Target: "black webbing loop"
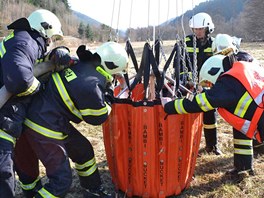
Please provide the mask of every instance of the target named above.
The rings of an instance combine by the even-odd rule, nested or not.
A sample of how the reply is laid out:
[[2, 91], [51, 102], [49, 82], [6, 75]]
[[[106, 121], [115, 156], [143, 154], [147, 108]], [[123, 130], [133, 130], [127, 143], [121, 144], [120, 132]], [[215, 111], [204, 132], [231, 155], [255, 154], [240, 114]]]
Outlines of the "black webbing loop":
[[128, 39], [126, 42], [126, 49], [128, 56], [130, 56], [133, 63], [134, 67], [137, 73], [138, 71], [138, 65], [134, 51], [130, 41]]
[[143, 81], [145, 94], [145, 101], [147, 98], [147, 90], [149, 83], [150, 76], [151, 74], [150, 69], [152, 64], [152, 70], [156, 78], [157, 85], [160, 86], [161, 79], [161, 75], [158, 68], [153, 52], [151, 47], [147, 41], [144, 46], [142, 55], [139, 69], [136, 75], [134, 80], [131, 85], [131, 90], [133, 90], [137, 84], [141, 82], [142, 78], [143, 77], [144, 77]]
[[156, 47], [154, 47], [155, 53], [155, 59], [157, 64], [159, 65], [160, 61], [160, 46], [161, 48], [160, 43], [160, 39], [157, 39], [155, 42], [154, 46]]
[[157, 88], [157, 92], [160, 92], [163, 87], [164, 83], [165, 77], [167, 70], [169, 67], [174, 56], [176, 52], [176, 50], [177, 46], [176, 48], [177, 42], [174, 46], [172, 51], [167, 61], [166, 62], [161, 75], [161, 82], [159, 83], [159, 87]]
[[179, 89], [180, 83], [180, 72], [181, 56], [181, 52], [182, 54], [181, 48], [179, 44], [180, 43], [176, 43], [175, 47], [176, 53], [174, 57], [174, 59], [173, 66], [175, 75], [174, 76], [176, 83], [175, 87], [175, 91], [177, 91]]

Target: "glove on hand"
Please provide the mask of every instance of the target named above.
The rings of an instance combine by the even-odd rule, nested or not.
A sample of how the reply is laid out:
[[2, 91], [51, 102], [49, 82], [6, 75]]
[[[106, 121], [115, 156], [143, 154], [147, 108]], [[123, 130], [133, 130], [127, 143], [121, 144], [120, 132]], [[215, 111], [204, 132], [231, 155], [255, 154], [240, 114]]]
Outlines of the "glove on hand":
[[165, 97], [161, 97], [160, 100], [161, 98], [161, 103], [164, 108], [165, 104], [173, 100], [171, 99], [173, 98]]
[[70, 51], [67, 47], [63, 46], [61, 46], [54, 48], [49, 54], [49, 60], [51, 60], [55, 65], [55, 71], [60, 71], [66, 67], [71, 66], [73, 64], [73, 60], [71, 56], [70, 55]]

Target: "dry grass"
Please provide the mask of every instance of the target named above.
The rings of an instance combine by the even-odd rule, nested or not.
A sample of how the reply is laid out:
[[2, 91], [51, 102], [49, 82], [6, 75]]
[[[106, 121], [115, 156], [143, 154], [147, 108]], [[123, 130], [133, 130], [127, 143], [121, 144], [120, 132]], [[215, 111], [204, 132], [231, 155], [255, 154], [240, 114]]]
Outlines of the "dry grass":
[[[237, 183], [224, 176], [224, 173], [229, 169], [233, 167], [233, 154], [232, 129], [228, 124], [219, 117], [218, 120], [218, 135], [220, 147], [224, 154], [221, 156], [209, 155], [203, 153], [197, 160], [194, 179], [191, 183], [190, 187], [184, 191], [177, 197], [188, 198], [235, 198], [239, 197], [248, 198], [255, 198], [264, 197], [264, 190], [263, 186], [264, 180], [264, 175], [262, 170], [264, 169], [264, 157], [260, 156], [254, 159], [254, 167], [257, 174], [245, 179], [241, 182]], [[101, 175], [107, 189], [112, 192], [114, 191], [114, 186], [111, 180], [107, 164], [105, 153], [101, 126], [94, 127], [84, 123], [76, 125], [76, 126], [91, 142], [93, 144], [97, 160]], [[263, 64], [264, 64], [264, 43], [247, 43], [242, 45], [242, 49], [249, 52]], [[74, 180], [69, 193], [65, 198], [78, 197], [82, 197], [80, 193], [80, 187], [78, 179], [74, 170], [73, 169]], [[136, 52], [137, 57], [141, 56], [144, 43], [133, 43], [133, 46]], [[70, 47], [73, 53], [75, 52], [77, 46], [81, 44], [80, 40], [70, 39]], [[164, 50], [167, 55], [168, 56], [175, 42], [170, 42], [166, 41], [164, 44]], [[200, 148], [201, 153], [204, 146], [204, 138], [202, 136]], [[17, 188], [17, 197], [22, 197], [21, 189]], [[97, 44], [88, 44], [89, 48], [94, 48]], [[41, 168], [43, 177], [45, 174], [42, 166]]]

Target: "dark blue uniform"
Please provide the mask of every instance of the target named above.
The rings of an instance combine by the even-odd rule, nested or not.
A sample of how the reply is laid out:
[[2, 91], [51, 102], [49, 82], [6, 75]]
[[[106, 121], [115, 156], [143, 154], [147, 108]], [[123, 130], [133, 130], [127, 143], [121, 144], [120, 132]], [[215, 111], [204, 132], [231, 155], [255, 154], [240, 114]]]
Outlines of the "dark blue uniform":
[[[210, 110], [212, 111], [205, 112], [203, 115], [203, 128], [206, 145], [206, 150], [209, 152], [213, 151], [217, 154], [220, 154], [220, 152], [217, 145], [217, 125], [216, 114], [215, 110]], [[212, 39], [211, 37], [207, 37], [205, 41], [201, 42], [201, 40], [200, 39], [196, 39], [196, 49], [197, 69], [197, 74], [199, 74], [199, 72], [203, 64], [207, 59], [213, 55], [211, 46], [212, 44]], [[193, 66], [193, 57], [194, 50], [193, 35], [188, 35], [185, 39], [188, 55], [189, 55], [192, 66], [188, 65], [188, 61], [186, 61], [189, 72]]]
[[25, 117], [25, 110], [30, 101], [30, 96], [39, 90], [40, 83], [33, 75], [33, 66], [37, 63], [43, 60], [44, 55], [46, 51], [46, 41], [38, 32], [29, 30], [29, 31], [16, 29], [3, 39], [3, 40], [0, 44], [0, 86], [5, 85], [7, 90], [14, 95], [0, 110], [0, 197], [7, 198], [14, 197], [14, 179], [12, 155], [14, 146], [17, 138], [19, 137], [22, 130], [22, 124]]
[[[28, 110], [28, 114], [25, 123], [25, 129], [22, 136], [23, 142], [18, 141], [16, 148], [16, 168], [24, 191], [27, 191], [28, 197], [33, 197], [35, 192], [35, 197], [43, 197], [50, 196], [63, 197], [69, 190], [72, 180], [72, 174], [68, 156], [75, 162], [75, 167], [79, 176], [82, 188], [96, 188], [101, 185], [101, 181], [95, 160], [93, 148], [88, 140], [70, 124], [70, 121], [77, 123], [84, 121], [93, 125], [100, 125], [107, 119], [109, 111], [109, 107], [105, 101], [104, 93], [106, 84], [106, 78], [95, 69], [98, 64], [93, 64], [90, 62], [79, 62], [79, 63], [58, 73], [53, 73], [44, 91], [36, 95], [33, 99], [31, 105]], [[39, 174], [38, 168], [37, 159], [41, 160], [45, 167], [49, 182], [42, 186], [38, 178]], [[26, 162], [31, 161], [30, 165]]]

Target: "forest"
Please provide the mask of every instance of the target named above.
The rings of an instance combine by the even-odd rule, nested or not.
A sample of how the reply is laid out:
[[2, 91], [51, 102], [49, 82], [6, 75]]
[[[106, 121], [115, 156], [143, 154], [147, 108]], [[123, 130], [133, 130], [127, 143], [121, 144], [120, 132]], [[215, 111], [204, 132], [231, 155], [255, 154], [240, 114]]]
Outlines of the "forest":
[[[213, 36], [218, 33], [225, 33], [239, 37], [246, 41], [263, 41], [264, 39], [262, 35], [264, 31], [264, 5], [262, 0], [207, 0], [182, 15], [175, 18], [156, 27], [162, 40], [171, 40], [175, 39], [177, 35], [189, 34], [190, 30], [188, 26], [188, 21], [191, 16], [199, 12], [206, 12], [210, 14], [216, 27]], [[103, 41], [107, 39], [110, 32], [117, 32], [104, 24], [98, 27], [96, 27], [88, 21], [83, 21], [73, 13], [67, 0], [0, 0], [0, 37], [1, 37], [7, 34], [6, 26], [15, 20], [21, 17], [26, 17], [34, 10], [38, 8], [45, 8], [55, 13], [61, 21], [64, 34], [80, 38], [85, 38], [91, 41]], [[136, 28], [138, 29], [128, 28], [124, 34], [120, 34], [122, 39], [127, 39], [128, 36], [133, 41], [143, 41], [152, 36], [152, 31], [153, 27], [148, 27], [144, 28]]]

